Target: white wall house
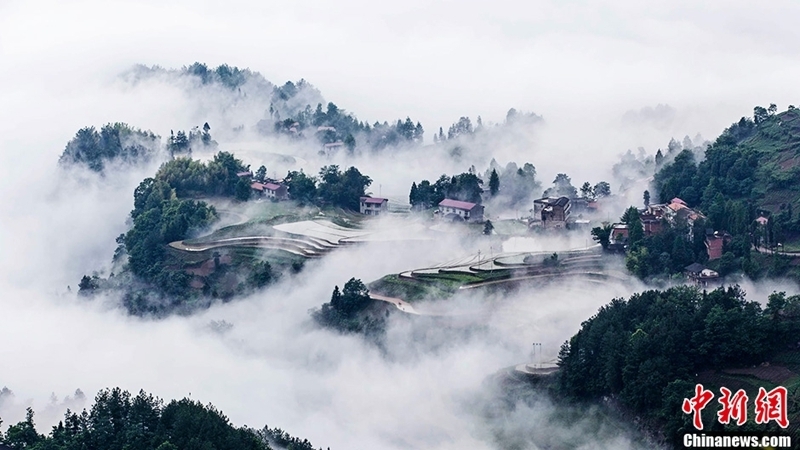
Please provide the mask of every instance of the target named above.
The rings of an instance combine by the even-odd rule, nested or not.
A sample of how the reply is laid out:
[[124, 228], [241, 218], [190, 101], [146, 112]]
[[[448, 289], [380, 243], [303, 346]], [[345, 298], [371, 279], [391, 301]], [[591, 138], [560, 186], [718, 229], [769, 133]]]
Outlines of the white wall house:
[[479, 222], [483, 221], [484, 209], [482, 205], [461, 201], [449, 199], [445, 199], [439, 203], [437, 212], [440, 218], [454, 220], [461, 220], [471, 222]]
[[388, 199], [384, 198], [364, 197], [360, 197], [360, 213], [366, 215], [370, 215], [377, 216], [386, 214], [388, 211]]

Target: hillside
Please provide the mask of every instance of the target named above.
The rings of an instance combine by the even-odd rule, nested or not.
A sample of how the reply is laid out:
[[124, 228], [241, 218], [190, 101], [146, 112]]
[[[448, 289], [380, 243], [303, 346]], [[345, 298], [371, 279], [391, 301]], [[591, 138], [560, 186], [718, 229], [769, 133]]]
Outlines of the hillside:
[[780, 253], [800, 250], [800, 222], [795, 212], [800, 206], [800, 121], [800, 111], [792, 106], [786, 111], [779, 113], [773, 104], [769, 109], [755, 107], [753, 119], [744, 117], [726, 129], [706, 150], [701, 161], [697, 161], [695, 152], [688, 149], [660, 160], [656, 158], [657, 168], [652, 187], [661, 202], [668, 202], [677, 196], [690, 207], [702, 212], [705, 216], [702, 226], [709, 230], [730, 233], [730, 238], [725, 247], [723, 257], [715, 263], [721, 274], [740, 271], [753, 278], [764, 276], [798, 276], [788, 258], [777, 257], [766, 260], [760, 255], [751, 255], [751, 249], [762, 253], [774, 251]]
[[90, 409], [78, 413], [67, 410], [63, 420], [46, 435], [40, 434], [36, 427], [33, 410], [29, 407], [26, 419], [14, 425], [10, 425], [4, 434], [0, 429], [0, 448], [43, 450], [73, 450], [90, 448], [98, 450], [125, 449], [154, 449], [163, 450], [194, 449], [269, 450], [273, 448], [284, 448], [302, 450], [314, 450], [313, 445], [307, 440], [291, 436], [281, 429], [265, 427], [257, 430], [245, 426], [235, 427], [223, 413], [210, 404], [206, 405], [192, 399], [173, 400], [165, 404], [163, 400], [143, 391], [135, 395], [118, 388], [101, 390]]
[[[629, 300], [615, 299], [582, 324], [581, 330], [562, 346], [559, 356], [559, 389], [567, 397], [584, 401], [611, 400], [642, 420], [650, 430], [662, 434], [667, 441], [679, 447], [683, 434], [692, 430], [691, 417], [681, 411], [682, 399], [691, 397], [696, 383], [702, 383], [718, 397], [720, 386], [734, 391], [744, 389], [750, 399], [748, 421], [741, 428], [731, 424], [724, 427], [727, 431], [774, 432], [777, 427], [774, 423], [755, 424], [755, 401], [760, 387], [770, 390], [777, 386], [786, 386], [789, 427], [782, 432], [797, 434], [800, 417], [800, 356], [797, 349], [800, 297], [773, 292], [763, 310], [758, 302], [746, 299], [743, 291], [737, 287], [722, 288], [709, 292], [687, 287], [676, 287], [663, 291], [648, 291], [631, 296]], [[706, 431], [721, 431], [723, 426], [716, 422], [717, 401], [702, 411]]]

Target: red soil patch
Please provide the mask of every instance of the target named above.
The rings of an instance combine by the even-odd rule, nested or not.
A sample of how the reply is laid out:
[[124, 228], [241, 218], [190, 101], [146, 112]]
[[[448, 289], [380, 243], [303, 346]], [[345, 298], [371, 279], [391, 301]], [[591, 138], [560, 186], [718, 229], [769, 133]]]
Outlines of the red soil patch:
[[[215, 265], [214, 258], [210, 258], [197, 267], [189, 268], [188, 267], [185, 271], [190, 274], [202, 277], [206, 277], [215, 271]], [[219, 259], [220, 265], [229, 264], [231, 263], [232, 259], [230, 255], [222, 255]]]
[[797, 166], [800, 165], [800, 157], [793, 157], [785, 159], [779, 162], [779, 166], [784, 170], [787, 170]]
[[785, 367], [778, 365], [767, 365], [752, 368], [732, 369], [724, 370], [724, 373], [739, 375], [748, 375], [777, 384], [780, 384], [798, 375]]

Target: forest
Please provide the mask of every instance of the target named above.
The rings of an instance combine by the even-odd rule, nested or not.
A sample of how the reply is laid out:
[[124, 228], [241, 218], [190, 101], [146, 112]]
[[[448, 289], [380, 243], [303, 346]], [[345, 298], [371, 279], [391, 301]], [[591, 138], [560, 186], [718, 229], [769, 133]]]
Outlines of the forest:
[[278, 428], [251, 429], [245, 426], [235, 427], [225, 415], [211, 404], [204, 405], [198, 401], [187, 398], [166, 403], [161, 399], [143, 391], [135, 395], [119, 388], [100, 390], [90, 408], [79, 413], [67, 410], [63, 419], [47, 434], [40, 434], [36, 427], [34, 410], [28, 408], [25, 420], [8, 427], [4, 434], [0, 428], [0, 443], [16, 450], [83, 450], [87, 449], [104, 450], [267, 450], [275, 448], [290, 450], [315, 450], [308, 440], [295, 437]]
[[137, 163], [149, 161], [157, 155], [161, 148], [160, 137], [149, 131], [142, 131], [120, 122], [103, 125], [99, 132], [92, 126], [80, 129], [68, 143], [59, 160], [59, 164], [63, 166], [75, 164], [84, 166], [95, 172], [102, 173], [109, 162]]
[[[781, 292], [771, 294], [764, 309], [755, 301], [747, 300], [743, 290], [737, 286], [722, 287], [712, 291], [702, 291], [694, 287], [680, 286], [661, 291], [651, 290], [632, 295], [628, 300], [616, 298], [582, 324], [579, 332], [561, 346], [558, 359], [560, 369], [558, 387], [563, 396], [581, 401], [594, 401], [610, 398], [663, 432], [669, 440], [675, 442], [681, 432], [689, 430], [690, 423], [680, 407], [682, 399], [691, 397], [697, 373], [760, 365], [779, 355], [797, 353], [800, 333], [800, 296], [789, 296]], [[789, 407], [790, 414], [800, 414], [796, 391]]]

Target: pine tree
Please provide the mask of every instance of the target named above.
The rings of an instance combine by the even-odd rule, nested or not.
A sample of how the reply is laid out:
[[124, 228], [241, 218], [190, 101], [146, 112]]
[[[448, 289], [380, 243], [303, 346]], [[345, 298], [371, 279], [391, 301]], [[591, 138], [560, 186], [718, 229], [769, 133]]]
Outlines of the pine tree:
[[495, 169], [492, 169], [492, 170], [490, 177], [489, 184], [490, 196], [494, 196], [498, 193], [499, 189], [499, 177]]
[[412, 182], [412, 184], [409, 196], [409, 201], [412, 206], [416, 205], [419, 201], [419, 193], [418, 188], [415, 182]]

